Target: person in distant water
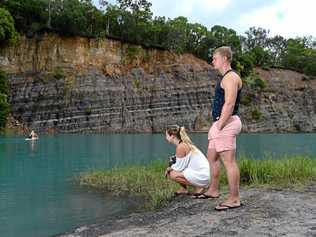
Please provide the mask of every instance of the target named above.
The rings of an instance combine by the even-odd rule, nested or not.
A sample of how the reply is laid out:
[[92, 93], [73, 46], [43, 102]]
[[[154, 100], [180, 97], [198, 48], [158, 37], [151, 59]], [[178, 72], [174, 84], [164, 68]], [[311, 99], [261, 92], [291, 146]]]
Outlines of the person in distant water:
[[28, 138], [31, 139], [38, 139], [38, 137], [37, 132], [36, 134], [34, 130], [32, 130]]
[[187, 189], [187, 185], [195, 187], [194, 195], [198, 195], [201, 194], [203, 189], [208, 187], [210, 182], [210, 167], [206, 157], [204, 155], [192, 142], [186, 132], [184, 127], [179, 127], [178, 125], [174, 125], [168, 127], [165, 132], [166, 140], [176, 146], [175, 163], [166, 169], [165, 175], [170, 179], [180, 184], [181, 188], [174, 194], [189, 194]]
[[238, 73], [231, 68], [232, 54], [231, 48], [223, 46], [216, 49], [213, 54], [212, 63], [215, 69], [217, 69], [221, 75], [221, 77], [218, 81], [215, 90], [215, 97], [213, 102], [212, 111], [213, 123], [209, 131], [208, 136], [209, 143], [208, 148], [208, 157], [211, 167], [211, 184], [208, 190], [196, 198], [218, 198], [219, 196], [218, 186], [220, 173], [220, 157], [225, 167], [229, 185], [229, 196], [215, 208], [217, 211], [226, 210], [232, 208], [237, 208], [241, 206], [239, 190], [240, 176], [239, 168], [235, 159], [236, 143], [236, 136], [241, 132], [242, 124], [238, 114], [238, 110], [241, 98], [242, 81]]

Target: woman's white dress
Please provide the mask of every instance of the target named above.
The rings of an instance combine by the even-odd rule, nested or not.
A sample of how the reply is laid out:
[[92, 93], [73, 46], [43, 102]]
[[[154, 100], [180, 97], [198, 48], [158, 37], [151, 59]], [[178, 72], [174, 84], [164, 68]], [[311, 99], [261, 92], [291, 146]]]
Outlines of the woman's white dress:
[[180, 158], [176, 157], [176, 163], [171, 166], [172, 169], [179, 172], [183, 172], [184, 177], [193, 185], [199, 187], [208, 187], [210, 183], [210, 168], [209, 163], [207, 159], [203, 153], [199, 150], [198, 149], [194, 149], [188, 153], [185, 157]]

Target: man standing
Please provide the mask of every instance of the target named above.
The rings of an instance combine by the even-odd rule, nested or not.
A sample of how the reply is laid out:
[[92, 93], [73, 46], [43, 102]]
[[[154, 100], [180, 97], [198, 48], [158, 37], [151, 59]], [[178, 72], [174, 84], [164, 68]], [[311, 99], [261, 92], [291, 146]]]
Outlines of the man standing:
[[208, 158], [211, 168], [211, 184], [208, 190], [196, 198], [219, 198], [218, 186], [220, 171], [220, 162], [219, 158], [221, 158], [225, 167], [228, 179], [230, 193], [226, 200], [219, 204], [215, 209], [219, 211], [240, 207], [241, 205], [239, 192], [240, 172], [235, 158], [236, 148], [236, 136], [240, 133], [242, 125], [238, 113], [238, 109], [241, 95], [242, 81], [239, 75], [231, 68], [232, 54], [230, 47], [223, 46], [214, 50], [212, 63], [215, 69], [219, 71], [221, 75], [221, 79], [217, 83], [215, 90], [215, 96], [212, 109], [213, 124], [209, 131], [208, 136], [209, 141], [208, 150]]

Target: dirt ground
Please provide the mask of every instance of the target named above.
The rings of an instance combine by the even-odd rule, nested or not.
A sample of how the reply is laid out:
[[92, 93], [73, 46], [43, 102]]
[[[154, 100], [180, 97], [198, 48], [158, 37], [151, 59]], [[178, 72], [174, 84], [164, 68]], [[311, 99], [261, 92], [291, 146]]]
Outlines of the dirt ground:
[[284, 189], [250, 188], [242, 190], [241, 195], [244, 206], [240, 208], [219, 212], [214, 210], [215, 205], [223, 198], [211, 200], [197, 200], [193, 199], [189, 196], [176, 197], [169, 205], [159, 210], [141, 213], [132, 214], [128, 216], [107, 221], [106, 222], [78, 228], [71, 232], [59, 236], [62, 237], [90, 237], [99, 236], [106, 237], [111, 236], [115, 237], [128, 236], [159, 236], [163, 237], [170, 236], [247, 236], [251, 237], [258, 236], [294, 236], [292, 237], [305, 236], [316, 237], [316, 185], [311, 185], [299, 191]]

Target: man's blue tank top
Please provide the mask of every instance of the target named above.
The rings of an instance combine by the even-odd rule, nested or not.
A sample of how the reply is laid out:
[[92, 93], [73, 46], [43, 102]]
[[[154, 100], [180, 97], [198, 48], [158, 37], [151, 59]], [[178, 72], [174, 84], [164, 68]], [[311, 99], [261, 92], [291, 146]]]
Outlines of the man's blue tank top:
[[[223, 88], [221, 86], [221, 82], [225, 75], [226, 75], [230, 72], [235, 71], [231, 69], [230, 69], [222, 76], [220, 80], [219, 79], [215, 88], [215, 95], [213, 103], [212, 111], [212, 115], [213, 121], [217, 121], [220, 118], [223, 106], [225, 102], [225, 92]], [[237, 93], [236, 101], [235, 102], [234, 109], [232, 115], [234, 115], [238, 114], [238, 111], [241, 98], [241, 89], [239, 89]]]

